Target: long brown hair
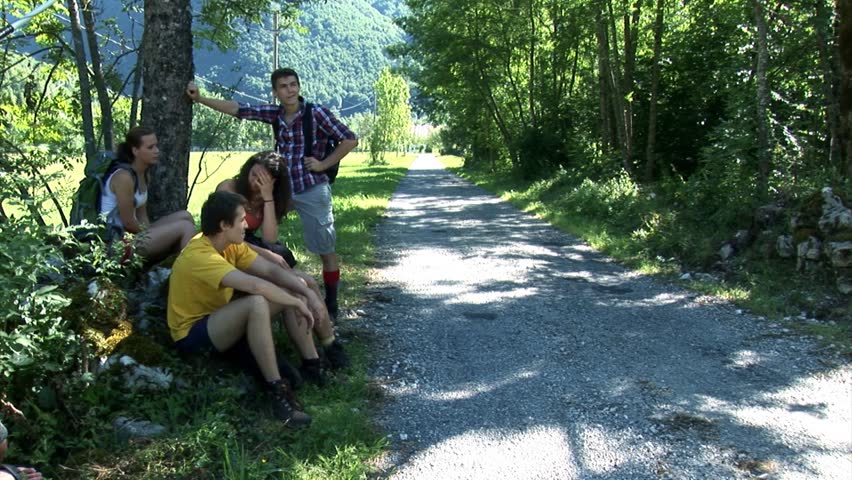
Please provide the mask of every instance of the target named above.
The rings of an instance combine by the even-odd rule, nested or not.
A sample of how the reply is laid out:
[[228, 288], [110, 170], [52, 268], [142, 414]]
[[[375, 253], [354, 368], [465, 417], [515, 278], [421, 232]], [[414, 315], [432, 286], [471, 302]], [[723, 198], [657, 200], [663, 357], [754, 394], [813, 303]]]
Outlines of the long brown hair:
[[286, 210], [287, 204], [290, 198], [290, 186], [285, 161], [280, 155], [273, 151], [263, 151], [255, 154], [250, 157], [241, 168], [235, 180], [235, 188], [236, 192], [249, 199], [253, 196], [249, 182], [249, 175], [250, 171], [255, 164], [261, 165], [268, 170], [275, 180], [273, 191], [273, 196], [275, 207], [275, 214], [276, 222], [280, 222], [281, 218], [286, 214]]
[[149, 135], [155, 135], [155, 131], [151, 128], [142, 126], [138, 126], [130, 129], [125, 136], [125, 141], [119, 144], [117, 148], [117, 155], [120, 161], [124, 163], [131, 163], [134, 161], [134, 157], [132, 149], [141, 147], [142, 143], [142, 138]]

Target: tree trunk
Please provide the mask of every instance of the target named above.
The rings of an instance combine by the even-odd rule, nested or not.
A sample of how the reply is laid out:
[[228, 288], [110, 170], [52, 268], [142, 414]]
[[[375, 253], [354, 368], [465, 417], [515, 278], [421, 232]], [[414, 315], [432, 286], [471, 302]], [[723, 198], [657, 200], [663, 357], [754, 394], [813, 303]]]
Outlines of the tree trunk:
[[88, 69], [84, 47], [77, 0], [68, 0], [67, 4], [71, 26], [72, 42], [74, 47], [75, 59], [80, 87], [81, 114], [82, 120], [82, 129], [84, 138], [85, 150], [87, 160], [93, 159], [96, 155], [96, 143], [95, 139], [93, 115], [91, 105], [91, 91], [89, 82]]
[[656, 5], [652, 67], [652, 77], [650, 97], [648, 131], [646, 153], [646, 160], [644, 176], [647, 182], [653, 181], [656, 173], [656, 143], [657, 109], [658, 97], [659, 93], [661, 52], [664, 21], [664, 0], [657, 0]]
[[598, 56], [599, 104], [602, 153], [609, 153], [614, 143], [612, 132], [614, 123], [610, 114], [610, 80], [611, 75], [609, 71], [610, 68], [608, 50], [609, 50], [607, 28], [603, 15], [602, 8], [598, 8], [596, 12], [596, 32]]
[[192, 113], [191, 103], [184, 95], [186, 85], [193, 77], [192, 41], [190, 0], [144, 0], [145, 29], [143, 35], [142, 57], [143, 79], [142, 112], [142, 125], [152, 128], [157, 132], [160, 152], [159, 163], [155, 166], [149, 190], [149, 212], [152, 221], [167, 214], [186, 208], [186, 199]]
[[829, 34], [829, 16], [825, 9], [824, 0], [816, 0], [814, 20], [816, 47], [819, 54], [819, 61], [823, 79], [823, 94], [825, 98], [826, 109], [825, 116], [829, 132], [829, 151], [828, 166], [837, 170], [841, 162], [843, 147], [840, 142], [841, 136], [841, 128], [839, 104], [836, 88], [838, 75], [834, 53], [834, 49], [829, 49], [833, 36]]
[[132, 128], [138, 125], [138, 119], [139, 115], [138, 113], [141, 96], [142, 73], [141, 52], [138, 53], [137, 60], [137, 64], [133, 71], [133, 81], [132, 88], [131, 107], [128, 128]]
[[757, 50], [756, 75], [756, 104], [757, 148], [758, 166], [761, 195], [767, 192], [768, 181], [771, 165], [769, 139], [768, 114], [769, 94], [767, 79], [768, 57], [767, 28], [763, 4], [763, 0], [752, 0], [757, 30], [756, 46]]
[[633, 124], [634, 81], [637, 35], [636, 29], [639, 23], [642, 4], [642, 0], [635, 0], [632, 5], [631, 12], [625, 12], [623, 17], [624, 27], [624, 45], [625, 51], [623, 84], [622, 91], [626, 97], [623, 101], [623, 110], [622, 115], [624, 126], [624, 141], [623, 145], [625, 168], [628, 172], [633, 172], [634, 129]]
[[536, 46], [538, 42], [537, 34], [536, 15], [534, 8], [534, 0], [528, 0], [528, 6], [529, 28], [528, 51], [529, 76], [528, 83], [528, 105], [531, 128], [536, 129], [538, 125], [535, 103], [535, 99], [537, 95], [536, 90]]
[[103, 135], [103, 150], [113, 150], [113, 126], [112, 105], [110, 97], [106, 87], [95, 29], [96, 28], [92, 6], [92, 0], [84, 0], [83, 17], [86, 28], [90, 56], [92, 64], [93, 80], [94, 85], [97, 92], [101, 116], [101, 132]]
[[621, 73], [621, 60], [619, 55], [616, 23], [611, 0], [606, 0], [607, 14], [609, 15], [610, 29], [612, 36], [608, 56], [609, 70], [610, 76], [609, 80], [612, 91], [611, 99], [614, 116], [615, 133], [622, 159], [622, 166], [633, 178], [632, 153], [627, 139], [626, 120], [627, 110], [623, 87], [623, 77]]
[[840, 106], [841, 137], [840, 141], [845, 153], [841, 171], [846, 178], [852, 176], [852, 82], [849, 81], [852, 77], [852, 0], [836, 0], [836, 7], [839, 20], [838, 37], [837, 41], [841, 66], [841, 75], [839, 88]]

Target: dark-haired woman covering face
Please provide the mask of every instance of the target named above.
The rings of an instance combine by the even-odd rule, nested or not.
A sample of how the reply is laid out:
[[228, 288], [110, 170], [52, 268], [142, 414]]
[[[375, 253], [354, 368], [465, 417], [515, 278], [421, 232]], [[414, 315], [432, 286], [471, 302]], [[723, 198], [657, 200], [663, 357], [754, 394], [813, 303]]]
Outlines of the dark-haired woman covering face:
[[195, 226], [191, 215], [185, 210], [173, 213], [163, 217], [152, 223], [149, 219], [147, 211], [148, 189], [148, 170], [159, 161], [159, 151], [157, 138], [153, 130], [145, 127], [135, 127], [128, 132], [123, 143], [118, 146], [119, 161], [130, 165], [135, 175], [126, 169], [118, 168], [107, 177], [101, 200], [101, 214], [107, 216], [107, 224], [117, 224], [127, 231], [137, 235], [134, 246], [145, 259], [159, 259], [180, 251], [195, 234]]
[[[278, 154], [271, 151], [264, 151], [251, 156], [243, 166], [235, 178], [223, 181], [216, 190], [238, 193], [244, 196], [248, 201], [246, 209], [246, 221], [248, 225], [245, 241], [260, 255], [267, 260], [289, 269], [295, 265], [295, 260], [289, 250], [278, 242], [279, 223], [286, 213], [290, 196], [289, 183], [286, 177], [286, 167]], [[256, 232], [261, 235], [256, 237]]]

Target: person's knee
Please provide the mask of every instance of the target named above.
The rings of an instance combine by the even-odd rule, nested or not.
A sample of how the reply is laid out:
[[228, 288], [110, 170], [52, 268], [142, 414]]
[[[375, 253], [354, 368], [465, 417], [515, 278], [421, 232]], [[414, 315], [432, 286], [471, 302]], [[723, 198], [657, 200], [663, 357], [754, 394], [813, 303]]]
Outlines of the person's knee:
[[259, 318], [266, 318], [270, 317], [270, 307], [268, 301], [261, 295], [251, 295], [244, 297], [247, 304], [249, 311], [252, 317]]

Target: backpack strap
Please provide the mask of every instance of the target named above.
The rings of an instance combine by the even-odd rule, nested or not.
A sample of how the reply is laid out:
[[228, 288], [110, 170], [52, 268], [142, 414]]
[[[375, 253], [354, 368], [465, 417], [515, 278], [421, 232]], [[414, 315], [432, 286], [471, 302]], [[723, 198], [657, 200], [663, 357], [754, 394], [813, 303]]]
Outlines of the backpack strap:
[[[103, 176], [104, 188], [106, 185], [106, 183], [111, 176], [119, 169], [128, 171], [131, 175], [133, 179], [134, 183], [134, 194], [139, 188], [139, 180], [136, 171], [132, 168], [130, 164], [123, 162], [115, 162], [113, 166], [109, 170], [107, 174]], [[146, 176], [147, 179], [147, 173]]]
[[313, 126], [313, 109], [314, 105], [311, 103], [306, 103], [302, 118], [304, 149], [305, 156], [313, 156], [313, 145], [314, 141], [313, 134], [314, 131]]

